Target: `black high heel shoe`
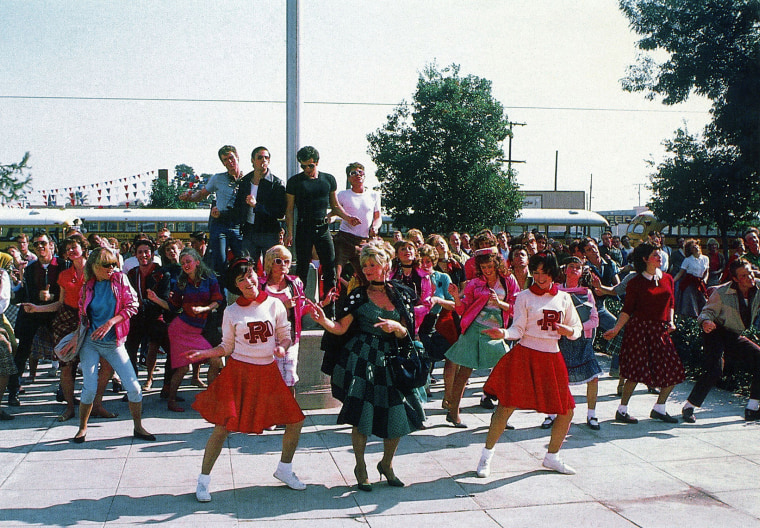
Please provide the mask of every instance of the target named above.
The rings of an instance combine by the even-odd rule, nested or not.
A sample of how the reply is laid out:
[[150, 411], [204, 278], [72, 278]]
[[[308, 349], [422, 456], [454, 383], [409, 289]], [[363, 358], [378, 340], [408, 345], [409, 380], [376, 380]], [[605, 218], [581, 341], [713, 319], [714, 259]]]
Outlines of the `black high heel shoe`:
[[357, 480], [358, 489], [361, 491], [370, 492], [372, 491], [372, 484], [368, 481], [368, 477], [363, 483], [360, 479], [358, 472], [358, 467], [355, 466], [354, 471], [355, 476]]
[[388, 484], [393, 487], [403, 487], [406, 485], [395, 476], [396, 475], [390, 476], [382, 467], [381, 462], [378, 462], [377, 469], [380, 475], [381, 482], [384, 475]]

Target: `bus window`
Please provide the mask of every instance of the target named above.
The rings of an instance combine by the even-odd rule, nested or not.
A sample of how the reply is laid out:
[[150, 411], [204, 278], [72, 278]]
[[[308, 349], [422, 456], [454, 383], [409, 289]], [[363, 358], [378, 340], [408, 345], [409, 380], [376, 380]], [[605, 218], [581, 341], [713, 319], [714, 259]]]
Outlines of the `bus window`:
[[136, 222], [132, 221], [127, 221], [129, 222], [123, 222], [124, 232], [133, 233], [137, 233], [138, 231], [138, 226]]

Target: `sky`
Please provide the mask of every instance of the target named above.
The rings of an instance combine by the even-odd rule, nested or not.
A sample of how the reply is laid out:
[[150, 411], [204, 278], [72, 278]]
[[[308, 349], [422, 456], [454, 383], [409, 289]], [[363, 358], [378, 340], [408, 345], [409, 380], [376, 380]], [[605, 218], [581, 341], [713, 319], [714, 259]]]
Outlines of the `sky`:
[[[474, 75], [492, 80], [493, 96], [503, 104], [510, 121], [526, 124], [515, 128], [511, 157], [527, 162], [516, 166], [518, 183], [526, 190], [554, 189], [555, 154], [558, 150], [558, 190], [588, 190], [593, 174], [592, 210], [629, 209], [648, 201], [648, 160], [663, 161], [665, 153], [662, 143], [680, 126], [698, 133], [709, 120], [709, 102], [696, 97], [673, 107], [622, 90], [620, 80], [637, 57], [636, 37], [614, 1], [410, 0], [300, 0], [301, 96], [301, 145], [313, 145], [320, 151], [320, 170], [336, 175], [341, 187], [348, 162], [359, 161], [367, 165], [370, 184], [375, 184], [366, 136], [383, 126], [396, 104], [412, 100], [419, 74], [429, 64], [459, 64], [461, 75]], [[197, 174], [223, 171], [216, 152], [224, 143], [237, 146], [244, 170], [250, 170], [250, 151], [260, 144], [270, 148], [272, 172], [286, 179], [285, 143], [286, 45], [285, 2], [249, 0], [57, 1], [0, 1], [0, 164], [18, 162], [28, 150], [34, 189], [91, 184], [183, 164], [193, 166]]]

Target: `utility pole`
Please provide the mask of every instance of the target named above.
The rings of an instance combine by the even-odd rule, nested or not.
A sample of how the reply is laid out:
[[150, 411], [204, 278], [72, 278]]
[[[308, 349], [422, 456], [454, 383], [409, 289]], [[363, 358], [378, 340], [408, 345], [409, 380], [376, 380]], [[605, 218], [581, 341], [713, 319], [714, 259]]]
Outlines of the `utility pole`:
[[593, 184], [593, 174], [590, 174], [589, 196], [588, 205], [588, 210], [592, 210], [591, 207], [592, 194]]
[[515, 126], [526, 126], [527, 123], [508, 122], [510, 129], [509, 141], [508, 146], [508, 159], [498, 159], [497, 161], [504, 163], [505, 161], [508, 165], [508, 170], [511, 175], [512, 163], [527, 163], [523, 160], [512, 160], [512, 143], [513, 135], [511, 129]]
[[301, 108], [300, 83], [299, 28], [299, 0], [287, 0], [286, 11], [286, 159], [286, 178], [299, 172], [296, 156], [300, 141], [300, 120]]
[[634, 184], [635, 187], [636, 185], [638, 192], [638, 205], [640, 208], [641, 204], [641, 187], [646, 184], [644, 184], [638, 183], [640, 184]]
[[558, 150], [556, 150], [555, 153], [555, 163], [554, 184], [554, 191], [556, 192], [558, 189]]

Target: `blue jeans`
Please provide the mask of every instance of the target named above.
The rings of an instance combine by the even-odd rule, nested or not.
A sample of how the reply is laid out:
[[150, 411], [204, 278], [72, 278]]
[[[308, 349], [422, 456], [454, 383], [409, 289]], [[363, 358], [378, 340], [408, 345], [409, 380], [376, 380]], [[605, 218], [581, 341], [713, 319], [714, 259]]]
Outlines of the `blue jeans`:
[[212, 254], [214, 271], [220, 276], [224, 275], [227, 251], [229, 248], [237, 258], [242, 255], [242, 238], [239, 226], [222, 223], [215, 219], [211, 218], [209, 222], [209, 244]]
[[129, 402], [137, 403], [142, 401], [142, 392], [127, 352], [125, 346], [117, 346], [115, 340], [91, 340], [92, 329], [87, 334], [80, 350], [80, 362], [83, 378], [83, 386], [81, 394], [81, 403], [88, 405], [93, 403], [96, 395], [98, 379], [98, 366], [101, 357], [109, 363], [120, 377], [122, 385], [127, 392]]

